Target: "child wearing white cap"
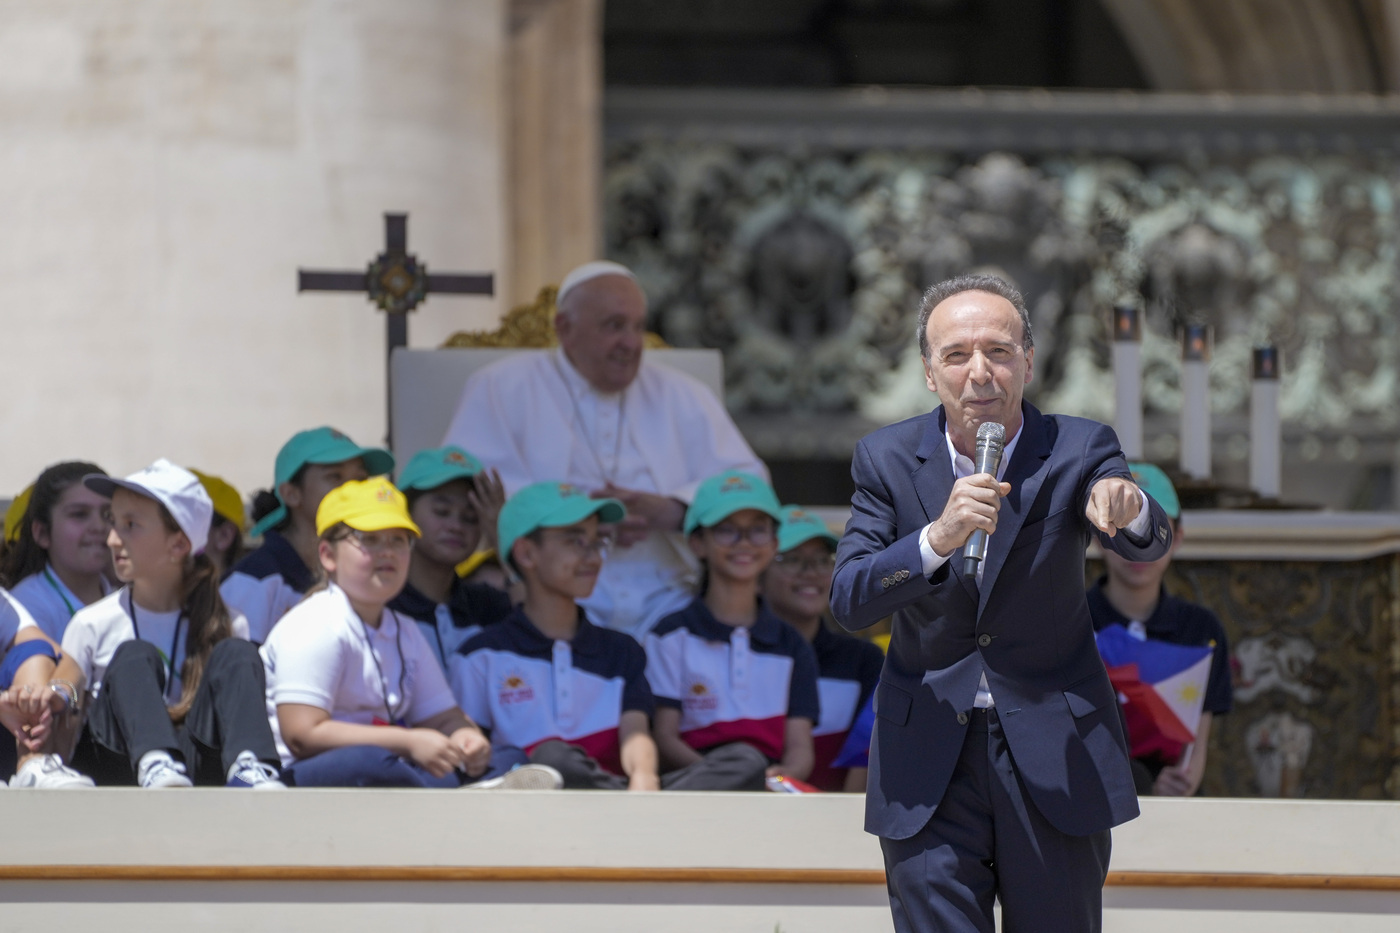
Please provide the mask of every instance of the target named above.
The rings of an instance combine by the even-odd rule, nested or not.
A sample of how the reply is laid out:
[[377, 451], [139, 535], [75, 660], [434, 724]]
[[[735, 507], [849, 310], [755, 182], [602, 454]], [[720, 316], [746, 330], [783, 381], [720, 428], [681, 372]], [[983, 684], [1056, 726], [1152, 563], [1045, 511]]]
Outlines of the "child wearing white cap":
[[264, 675], [258, 652], [247, 640], [247, 620], [230, 614], [219, 594], [216, 566], [204, 552], [214, 508], [196, 476], [162, 459], [121, 481], [97, 474], [84, 479], [90, 489], [112, 498], [113, 526], [108, 541], [123, 588], [75, 614], [65, 633], [56, 680], [73, 684], [87, 717], [72, 763], [102, 784], [138, 784], [143, 787], [177, 787], [195, 784], [278, 788], [276, 748], [263, 707]]

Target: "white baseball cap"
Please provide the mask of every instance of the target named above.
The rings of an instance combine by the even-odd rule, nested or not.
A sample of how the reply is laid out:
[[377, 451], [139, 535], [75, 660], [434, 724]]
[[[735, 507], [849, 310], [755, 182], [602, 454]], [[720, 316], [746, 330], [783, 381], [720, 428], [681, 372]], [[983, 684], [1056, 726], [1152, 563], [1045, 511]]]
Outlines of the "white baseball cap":
[[213, 513], [213, 503], [203, 485], [193, 473], [162, 458], [122, 480], [100, 474], [90, 474], [84, 478], [85, 487], [110, 498], [116, 488], [123, 488], [157, 501], [170, 513], [176, 524], [190, 541], [193, 555], [201, 553], [206, 546]]

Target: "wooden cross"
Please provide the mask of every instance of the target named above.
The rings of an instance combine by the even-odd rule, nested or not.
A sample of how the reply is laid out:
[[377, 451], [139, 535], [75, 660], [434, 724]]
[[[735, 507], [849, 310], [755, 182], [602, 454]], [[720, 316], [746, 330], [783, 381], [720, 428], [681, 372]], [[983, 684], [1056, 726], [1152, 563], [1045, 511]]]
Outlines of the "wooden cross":
[[429, 273], [425, 264], [407, 251], [407, 213], [385, 213], [385, 250], [362, 271], [323, 271], [298, 269], [298, 291], [333, 291], [366, 293], [369, 300], [386, 313], [386, 357], [387, 441], [392, 449], [392, 391], [388, 366], [395, 348], [406, 347], [408, 342], [407, 315], [432, 293], [494, 295], [494, 275], [489, 273], [480, 274]]

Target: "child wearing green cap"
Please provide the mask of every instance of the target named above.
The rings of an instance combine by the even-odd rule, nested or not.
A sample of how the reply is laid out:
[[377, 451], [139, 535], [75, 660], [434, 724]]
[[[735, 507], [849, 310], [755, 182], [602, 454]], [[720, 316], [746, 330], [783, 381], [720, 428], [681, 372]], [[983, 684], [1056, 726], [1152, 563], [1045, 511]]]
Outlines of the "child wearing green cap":
[[1233, 706], [1227, 635], [1218, 617], [1207, 608], [1168, 595], [1162, 583], [1182, 538], [1180, 526], [1181, 507], [1174, 486], [1161, 468], [1149, 463], [1129, 463], [1132, 477], [1139, 487], [1161, 505], [1172, 525], [1173, 541], [1169, 554], [1153, 562], [1131, 562], [1109, 551], [1104, 551], [1105, 573], [1088, 591], [1088, 604], [1095, 631], [1117, 623], [1139, 638], [1193, 646], [1212, 646], [1213, 652], [1203, 711], [1193, 744], [1170, 756], [1159, 752], [1131, 759], [1138, 795], [1191, 796], [1198, 792], [1205, 772], [1210, 731], [1214, 716], [1227, 714]]
[[562, 775], [565, 787], [573, 789], [660, 790], [656, 748], [648, 730], [653, 701], [645, 677], [645, 657], [639, 645], [627, 635], [591, 624], [577, 604], [594, 590], [611, 538], [611, 528], [627, 514], [622, 504], [611, 498], [591, 498], [583, 489], [566, 483], [536, 483], [523, 488], [506, 502], [498, 517], [500, 552], [524, 584], [524, 602], [501, 623], [488, 628], [464, 644], [452, 662], [453, 691], [463, 709], [498, 741], [526, 749], [533, 763], [550, 765]]
[[867, 768], [834, 766], [857, 717], [873, 694], [884, 662], [884, 654], [876, 644], [836, 632], [824, 624], [829, 605], [835, 551], [839, 540], [816, 514], [799, 506], [785, 506], [778, 531], [778, 553], [763, 577], [762, 594], [770, 611], [793, 627], [813, 648], [818, 664], [820, 717], [813, 731], [815, 763], [808, 782], [825, 791], [865, 792]]
[[394, 458], [387, 450], [361, 447], [340, 431], [324, 426], [296, 433], [278, 452], [275, 463], [275, 484], [273, 493], [261, 492], [255, 500], [254, 514], [267, 510], [250, 531], [252, 537], [262, 536], [263, 544], [238, 562], [221, 586], [221, 595], [230, 608], [248, 618], [251, 641], [262, 644], [276, 622], [312, 588], [316, 579], [318, 536], [316, 532], [316, 510], [325, 495], [345, 482], [389, 473], [394, 468]]
[[762, 760], [745, 789], [763, 789], [765, 776], [806, 780], [814, 763], [812, 730], [819, 717], [816, 660], [812, 649], [798, 633], [772, 613], [760, 598], [760, 578], [777, 553], [776, 525], [782, 514], [779, 502], [766, 482], [751, 474], [731, 470], [702, 482], [684, 518], [683, 530], [704, 570], [701, 592], [687, 608], [662, 620], [646, 638], [647, 676], [658, 703], [654, 731], [664, 767], [668, 771], [689, 766], [720, 749], [733, 746], [758, 752]]
[[511, 611], [510, 599], [503, 590], [460, 578], [456, 568], [475, 553], [487, 528], [493, 540], [495, 522], [505, 498], [503, 486], [496, 471], [485, 471], [477, 458], [461, 448], [451, 445], [418, 451], [401, 471], [397, 486], [405, 494], [411, 516], [423, 533], [413, 551], [407, 584], [389, 607], [417, 622], [446, 674], [449, 659], [466, 640], [506, 617]]

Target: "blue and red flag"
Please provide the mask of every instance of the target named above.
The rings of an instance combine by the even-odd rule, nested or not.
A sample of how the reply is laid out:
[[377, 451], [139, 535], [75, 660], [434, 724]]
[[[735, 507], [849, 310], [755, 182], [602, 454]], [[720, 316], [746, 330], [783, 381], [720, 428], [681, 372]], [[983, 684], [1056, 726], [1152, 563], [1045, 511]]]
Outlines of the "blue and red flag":
[[1120, 624], [1112, 624], [1096, 633], [1099, 650], [1126, 716], [1131, 755], [1136, 758], [1157, 756], [1168, 762], [1178, 761], [1187, 745], [1194, 741], [1201, 720], [1213, 652], [1212, 646], [1188, 646], [1137, 637]]
[[835, 768], [864, 768], [869, 766], [869, 749], [874, 723], [873, 692], [853, 722], [841, 749], [834, 759], [831, 766]]

